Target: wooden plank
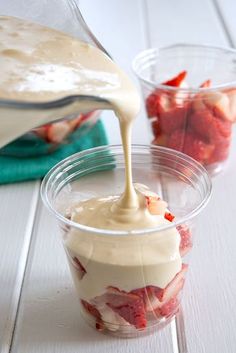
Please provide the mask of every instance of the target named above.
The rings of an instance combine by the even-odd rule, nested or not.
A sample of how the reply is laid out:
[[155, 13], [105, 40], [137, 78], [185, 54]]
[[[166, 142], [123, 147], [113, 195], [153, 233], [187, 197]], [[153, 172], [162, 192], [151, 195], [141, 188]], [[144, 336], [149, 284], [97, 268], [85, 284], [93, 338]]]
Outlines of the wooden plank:
[[[181, 328], [182, 321], [177, 322], [176, 338], [179, 338], [179, 353], [187, 351], [193, 353], [231, 353], [235, 352], [236, 335], [235, 331], [236, 313], [235, 304], [236, 286], [235, 267], [236, 263], [233, 251], [236, 245], [236, 241], [233, 230], [236, 225], [234, 196], [236, 191], [235, 179], [236, 169], [236, 157], [233, 152], [236, 147], [236, 137], [234, 133], [231, 156], [228, 167], [225, 172], [215, 178], [213, 182], [213, 196], [210, 204], [199, 219], [197, 223], [197, 235], [193, 252], [191, 266], [183, 300], [183, 308], [185, 329]], [[148, 0], [149, 30], [150, 41], [152, 46], [166, 45], [175, 42], [190, 42], [200, 43], [204, 42], [216, 45], [227, 45], [228, 40], [213, 3], [209, 1], [195, 1], [183, 0], [176, 5], [173, 0], [168, 0], [164, 2], [153, 0]], [[222, 8], [226, 2], [222, 1]], [[175, 330], [173, 327], [173, 335]]]
[[0, 325], [0, 353], [8, 352], [13, 332], [18, 305], [28, 252], [37, 204], [39, 192], [39, 183], [31, 182], [0, 187], [0, 249], [1, 253], [0, 262]]

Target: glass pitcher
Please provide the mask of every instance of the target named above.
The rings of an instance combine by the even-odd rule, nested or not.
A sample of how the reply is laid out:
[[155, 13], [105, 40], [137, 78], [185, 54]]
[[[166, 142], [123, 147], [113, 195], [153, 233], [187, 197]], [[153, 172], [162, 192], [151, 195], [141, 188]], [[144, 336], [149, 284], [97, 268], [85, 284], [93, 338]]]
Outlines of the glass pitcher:
[[[18, 135], [13, 137], [19, 138], [12, 142], [6, 139], [4, 131], [0, 131], [0, 151], [0, 155], [7, 155], [23, 157], [50, 153], [63, 144], [69, 143], [88, 131], [96, 122], [99, 116], [99, 108], [104, 108], [104, 106], [110, 106], [108, 102], [98, 97], [84, 96], [77, 95], [75, 96], [67, 96], [62, 99], [45, 103], [27, 103], [0, 99], [0, 119], [4, 121], [4, 125], [10, 130], [13, 124], [17, 124], [17, 131]], [[76, 0], [9, 0], [7, 1], [0, 1], [0, 15], [13, 16], [17, 17], [44, 25], [48, 27], [62, 31], [79, 39], [93, 45], [106, 52], [105, 50], [89, 29], [81, 14]], [[81, 103], [88, 100], [90, 101], [91, 112], [81, 108]], [[42, 126], [32, 126], [32, 123], [37, 116], [42, 122]], [[23, 125], [28, 127], [28, 132], [22, 136], [21, 130]], [[47, 134], [51, 130], [55, 131], [55, 134]]]

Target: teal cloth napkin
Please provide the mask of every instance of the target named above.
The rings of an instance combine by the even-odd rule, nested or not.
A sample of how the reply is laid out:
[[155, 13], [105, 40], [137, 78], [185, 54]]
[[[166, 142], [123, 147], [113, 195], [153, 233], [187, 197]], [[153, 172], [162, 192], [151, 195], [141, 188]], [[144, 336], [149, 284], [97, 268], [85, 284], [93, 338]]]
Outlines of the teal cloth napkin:
[[3, 184], [36, 179], [42, 178], [54, 165], [63, 159], [77, 152], [94, 147], [108, 144], [108, 141], [104, 127], [102, 122], [99, 120], [92, 129], [85, 134], [71, 142], [70, 144], [62, 146], [52, 153], [47, 155], [23, 158], [10, 157], [6, 156], [0, 156], [0, 184]]

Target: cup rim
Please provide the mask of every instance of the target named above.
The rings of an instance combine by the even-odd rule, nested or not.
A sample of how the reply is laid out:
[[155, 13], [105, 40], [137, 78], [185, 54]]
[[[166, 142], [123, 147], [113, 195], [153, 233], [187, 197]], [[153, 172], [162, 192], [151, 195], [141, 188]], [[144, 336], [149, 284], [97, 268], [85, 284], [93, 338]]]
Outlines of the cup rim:
[[197, 168], [203, 177], [206, 188], [205, 194], [201, 201], [193, 210], [178, 220], [166, 225], [153, 228], [124, 231], [118, 230], [111, 230], [91, 227], [72, 221], [64, 216], [53, 207], [48, 197], [48, 190], [49, 184], [54, 177], [70, 166], [72, 162], [91, 153], [109, 150], [116, 151], [122, 151], [122, 145], [109, 145], [92, 148], [76, 153], [66, 158], [55, 165], [45, 176], [42, 182], [40, 190], [41, 198], [46, 207], [56, 218], [67, 226], [72, 227], [84, 232], [94, 234], [119, 236], [130, 235], [144, 235], [151, 234], [170, 229], [186, 222], [197, 216], [206, 206], [209, 201], [212, 191], [212, 184], [210, 176], [204, 167], [198, 162], [189, 156], [175, 150], [160, 146], [152, 145], [148, 145], [132, 144], [132, 150], [137, 148], [140, 152], [151, 149], [160, 152], [167, 156], [175, 156], [180, 161], [190, 166]]
[[217, 91], [220, 89], [226, 89], [224, 88], [231, 89], [236, 88], [236, 80], [220, 84], [214, 85], [211, 87], [204, 88], [180, 87], [174, 87], [159, 83], [155, 82], [156, 81], [149, 80], [143, 77], [138, 70], [138, 62], [146, 57], [156, 54], [158, 56], [161, 51], [169, 50], [177, 48], [191, 48], [208, 49], [217, 51], [224, 51], [225, 53], [229, 53], [234, 54], [236, 60], [236, 49], [222, 46], [215, 46], [204, 44], [181, 43], [177, 43], [171, 45], [158, 47], [154, 47], [146, 49], [140, 52], [136, 55], [132, 61], [132, 69], [135, 74], [140, 80], [148, 85], [151, 85], [153, 88], [160, 89], [171, 92], [177, 92], [185, 94], [190, 93], [209, 93]]

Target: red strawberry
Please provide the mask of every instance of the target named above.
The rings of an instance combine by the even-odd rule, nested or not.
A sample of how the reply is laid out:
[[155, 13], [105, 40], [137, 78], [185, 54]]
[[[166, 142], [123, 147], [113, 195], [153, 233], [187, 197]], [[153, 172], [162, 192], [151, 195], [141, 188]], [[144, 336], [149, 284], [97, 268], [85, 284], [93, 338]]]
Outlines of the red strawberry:
[[217, 116], [222, 119], [225, 120], [231, 120], [230, 113], [230, 103], [228, 95], [226, 93], [220, 92], [216, 91], [218, 92], [211, 92], [203, 96], [204, 98], [204, 104], [209, 108], [213, 110], [215, 116]]
[[161, 134], [152, 141], [152, 144], [160, 146], [162, 146], [166, 147], [167, 145], [168, 136], [164, 134]]
[[160, 125], [157, 119], [154, 119], [156, 120], [152, 121], [151, 125], [152, 131], [154, 136], [157, 137], [161, 135], [161, 130]]
[[229, 154], [230, 146], [230, 141], [225, 141], [225, 143], [221, 143], [217, 145], [216, 146], [214, 151], [210, 159], [209, 160], [209, 164], [213, 164], [214, 163], [223, 161], [227, 159]]
[[200, 85], [200, 88], [209, 88], [211, 85], [211, 80], [209, 79], [205, 81]]
[[181, 271], [176, 274], [176, 275], [168, 285], [163, 289], [158, 288], [155, 293], [160, 302], [166, 303], [168, 301], [172, 298], [177, 296], [183, 287], [184, 283], [184, 277], [187, 271], [188, 267], [188, 265], [184, 264], [182, 264], [182, 267]]
[[177, 226], [177, 229], [180, 234], [181, 239], [180, 244], [180, 253], [181, 257], [185, 256], [189, 251], [192, 247], [192, 238], [190, 230], [186, 225], [181, 225]]
[[91, 304], [88, 302], [82, 299], [81, 298], [81, 303], [86, 311], [97, 319], [100, 320], [101, 318], [101, 316], [99, 312], [96, 308], [96, 307]]
[[176, 130], [170, 137], [168, 143], [168, 147], [176, 150], [181, 151], [189, 155], [198, 161], [203, 163], [209, 159], [214, 149], [214, 145], [206, 143], [191, 132], [185, 132], [181, 130]]
[[119, 289], [113, 287], [109, 287], [105, 295], [105, 299], [106, 305], [110, 307], [112, 310], [118, 314], [129, 323], [133, 325], [138, 329], [145, 328], [147, 323], [146, 321], [144, 304], [142, 299], [137, 295], [132, 293], [128, 293], [124, 291], [120, 291]]
[[70, 128], [69, 124], [65, 121], [60, 122], [56, 123], [50, 125], [47, 132], [47, 138], [49, 142], [55, 143], [59, 143], [63, 141], [67, 136], [70, 132]]
[[173, 133], [169, 138], [167, 142], [167, 147], [171, 148], [178, 151], [183, 151], [185, 139], [185, 132], [183, 130], [179, 129], [174, 132]]
[[164, 111], [160, 113], [159, 117], [159, 121], [160, 129], [162, 133], [170, 134], [176, 130], [183, 127], [185, 124], [187, 117], [188, 105], [185, 104], [184, 106], [179, 106], [179, 107], [175, 105], [167, 111]]
[[185, 153], [201, 163], [207, 163], [213, 152], [215, 147], [213, 144], [210, 144], [206, 143], [202, 140], [191, 133], [187, 133], [185, 137], [184, 152]]
[[189, 124], [196, 133], [203, 137], [208, 139], [209, 138], [211, 129], [213, 122], [214, 117], [211, 111], [210, 110], [205, 108], [206, 109], [198, 110], [196, 111], [191, 114], [189, 118]]
[[145, 309], [146, 312], [150, 312], [154, 311], [161, 306], [161, 303], [157, 297], [156, 292], [156, 291], [160, 290], [162, 290], [157, 287], [153, 286], [147, 286], [147, 287], [136, 289], [130, 292], [137, 295], [142, 299]]
[[232, 132], [232, 123], [229, 121], [220, 119], [220, 118], [215, 117], [209, 130], [210, 138], [210, 140], [216, 143], [217, 143], [227, 140], [225, 139], [230, 139]]
[[163, 85], [171, 86], [175, 87], [179, 87], [184, 80], [187, 74], [187, 71], [182, 71], [182, 72], [178, 74], [178, 75], [171, 79], [163, 83]]
[[173, 298], [172, 298], [167, 302], [158, 310], [161, 316], [168, 317], [169, 317], [177, 313], [179, 306], [179, 300], [175, 297]]
[[43, 139], [46, 139], [47, 135], [47, 125], [44, 126], [40, 127], [39, 127], [33, 130], [33, 131], [35, 134]]
[[156, 90], [148, 96], [146, 100], [146, 108], [148, 117], [156, 117], [160, 115], [160, 114], [168, 109], [170, 105], [169, 98], [165, 93], [159, 90]]
[[160, 215], [164, 214], [167, 206], [167, 203], [164, 201], [159, 198], [161, 197], [155, 196], [145, 196], [146, 200], [146, 204], [148, 209], [151, 214], [156, 215]]
[[165, 213], [165, 217], [168, 221], [172, 222], [175, 217], [174, 215], [169, 212], [167, 212]]
[[77, 270], [79, 274], [80, 279], [82, 279], [87, 272], [84, 267], [81, 263], [77, 257], [73, 257], [73, 264], [74, 266]]

